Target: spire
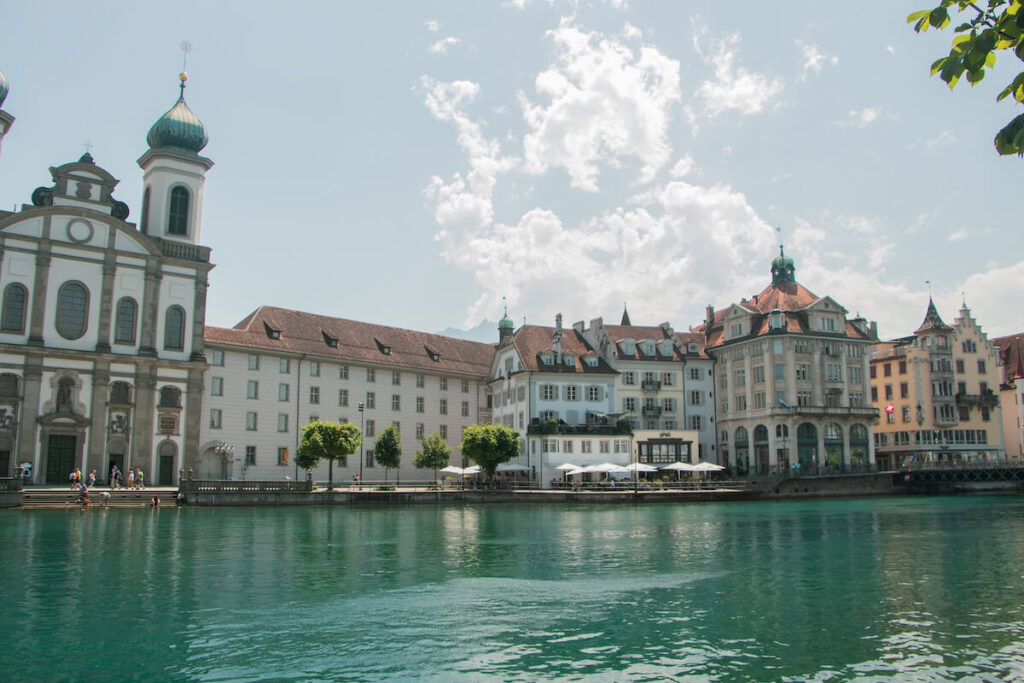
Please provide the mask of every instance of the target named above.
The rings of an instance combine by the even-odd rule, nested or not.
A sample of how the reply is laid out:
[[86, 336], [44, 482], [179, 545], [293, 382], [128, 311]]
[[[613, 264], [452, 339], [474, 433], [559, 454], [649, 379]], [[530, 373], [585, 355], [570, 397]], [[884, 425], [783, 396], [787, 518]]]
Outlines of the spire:
[[935, 329], [949, 329], [942, 319], [937, 310], [931, 296], [930, 295], [928, 306], [925, 317], [921, 325], [914, 333], [917, 334]]
[[623, 314], [621, 320], [620, 325], [625, 326], [631, 326], [631, 322], [629, 316], [628, 311], [626, 307], [626, 302], [624, 302], [624, 307]]

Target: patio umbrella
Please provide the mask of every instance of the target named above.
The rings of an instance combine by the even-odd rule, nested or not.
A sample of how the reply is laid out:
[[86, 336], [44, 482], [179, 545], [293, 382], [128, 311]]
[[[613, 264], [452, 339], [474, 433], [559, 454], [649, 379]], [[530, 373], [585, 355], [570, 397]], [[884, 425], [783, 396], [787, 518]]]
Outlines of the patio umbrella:
[[463, 468], [454, 465], [450, 465], [439, 470], [439, 472], [455, 474], [461, 475], [464, 474]]
[[662, 468], [663, 470], [673, 470], [677, 471], [677, 480], [680, 480], [680, 471], [690, 471], [688, 472], [696, 471], [695, 466], [684, 462], [674, 462]]
[[711, 463], [705, 462], [701, 462], [696, 465], [692, 466], [694, 471], [704, 471], [708, 472], [713, 471], [720, 471], [726, 469], [723, 466]]
[[567, 471], [581, 468], [580, 466], [567, 462], [553, 469], [561, 471]]
[[654, 472], [658, 471], [657, 468], [651, 466], [643, 463], [632, 463], [624, 467], [625, 469], [631, 472]]
[[463, 470], [463, 476], [469, 476], [478, 474], [482, 471], [479, 465], [474, 465], [469, 467], [468, 467]]

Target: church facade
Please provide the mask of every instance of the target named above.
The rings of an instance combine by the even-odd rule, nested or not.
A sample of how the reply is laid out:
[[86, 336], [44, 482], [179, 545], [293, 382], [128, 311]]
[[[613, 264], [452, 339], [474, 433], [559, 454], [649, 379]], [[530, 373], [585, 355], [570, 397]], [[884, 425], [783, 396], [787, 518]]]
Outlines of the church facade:
[[147, 138], [150, 147], [138, 161], [145, 177], [139, 222], [129, 222], [129, 206], [113, 196], [118, 182], [87, 153], [73, 162], [50, 168], [51, 183], [25, 193], [30, 200], [15, 211], [0, 211], [0, 473], [17, 473], [33, 484], [65, 484], [72, 469], [95, 470], [99, 482], [108, 482], [112, 468], [143, 470], [147, 483], [176, 485], [179, 471], [188, 466], [184, 454], [198, 451], [203, 373], [206, 367], [203, 337], [210, 250], [200, 245], [203, 183], [212, 162], [198, 154], [207, 141], [206, 131], [184, 102], [185, 74], [181, 74], [181, 95], [174, 107], [154, 124]]

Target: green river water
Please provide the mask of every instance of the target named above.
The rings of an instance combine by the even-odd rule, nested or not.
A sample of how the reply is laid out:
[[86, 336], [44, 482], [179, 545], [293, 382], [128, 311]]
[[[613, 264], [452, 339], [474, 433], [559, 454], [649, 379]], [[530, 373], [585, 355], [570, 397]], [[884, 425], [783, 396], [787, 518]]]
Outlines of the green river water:
[[1024, 496], [906, 498], [776, 503], [421, 507], [0, 511], [0, 633], [4, 633], [0, 680], [538, 680], [843, 680], [847, 679], [992, 680], [1024, 677]]

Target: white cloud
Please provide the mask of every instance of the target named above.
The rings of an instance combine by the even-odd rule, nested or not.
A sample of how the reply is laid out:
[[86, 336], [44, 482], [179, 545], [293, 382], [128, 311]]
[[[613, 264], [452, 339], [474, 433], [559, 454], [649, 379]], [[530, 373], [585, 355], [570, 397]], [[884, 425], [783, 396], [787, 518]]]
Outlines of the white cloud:
[[883, 115], [883, 109], [880, 107], [867, 107], [857, 110], [850, 110], [846, 119], [839, 123], [840, 126], [850, 126], [860, 128], [865, 127], [878, 120]]
[[985, 236], [993, 233], [994, 232], [992, 228], [988, 228], [972, 231], [965, 228], [960, 228], [949, 235], [947, 240], [952, 242], [965, 240], [965, 239]]
[[762, 111], [769, 101], [783, 90], [783, 81], [779, 78], [771, 79], [762, 74], [751, 72], [734, 64], [740, 40], [737, 34], [728, 35], [720, 41], [717, 52], [708, 55], [702, 45], [708, 33], [707, 27], [695, 25], [693, 37], [694, 48], [707, 64], [714, 68], [714, 77], [704, 81], [694, 94], [703, 101], [705, 113], [712, 117], [733, 109], [743, 114], [754, 114]]
[[434, 33], [438, 32], [439, 28], [439, 23], [435, 20], [427, 20], [425, 23], [425, 28], [430, 32], [434, 32]]
[[643, 38], [643, 32], [638, 28], [634, 26], [627, 21], [623, 29], [623, 36], [627, 38], [638, 39]]
[[894, 46], [891, 45], [887, 45], [885, 49], [891, 54], [895, 54], [896, 50]]
[[817, 45], [805, 43], [799, 39], [795, 41], [801, 51], [802, 61], [800, 80], [805, 80], [810, 73], [819, 74], [825, 64], [830, 64], [834, 65], [838, 64], [838, 57], [834, 55], [830, 56], [820, 51]]
[[696, 164], [693, 158], [688, 154], [678, 160], [669, 171], [672, 178], [682, 178], [693, 173], [696, 169]]
[[429, 46], [428, 51], [433, 54], [447, 54], [450, 47], [457, 45], [461, 42], [459, 38], [453, 37], [445, 37]]
[[619, 164], [624, 157], [636, 157], [641, 163], [639, 182], [650, 181], [671, 156], [671, 148], [667, 134], [671, 107], [680, 101], [679, 64], [651, 46], [643, 46], [636, 51], [615, 39], [596, 32], [585, 32], [564, 19], [558, 28], [549, 32], [557, 51], [557, 61], [535, 78], [537, 94], [549, 98], [549, 104], [536, 104], [520, 92], [520, 101], [529, 131], [523, 140], [525, 168], [530, 173], [541, 174], [552, 168], [563, 168], [569, 173], [573, 187], [592, 192], [598, 191], [599, 163]]
[[944, 129], [938, 134], [927, 138], [923, 137], [919, 138], [907, 146], [910, 150], [922, 149], [929, 150], [944, 147], [952, 144], [956, 142], [956, 136], [950, 129]]
[[994, 267], [987, 271], [969, 276], [961, 286], [952, 288], [944, 300], [949, 302], [949, 306], [958, 306], [960, 302], [959, 295], [961, 291], [966, 293], [968, 303], [972, 308], [973, 316], [991, 337], [1008, 335], [1024, 331], [1024, 310], [1021, 303], [1020, 292], [1024, 290], [1024, 260], [1006, 267]]

